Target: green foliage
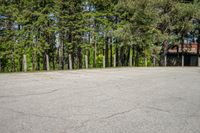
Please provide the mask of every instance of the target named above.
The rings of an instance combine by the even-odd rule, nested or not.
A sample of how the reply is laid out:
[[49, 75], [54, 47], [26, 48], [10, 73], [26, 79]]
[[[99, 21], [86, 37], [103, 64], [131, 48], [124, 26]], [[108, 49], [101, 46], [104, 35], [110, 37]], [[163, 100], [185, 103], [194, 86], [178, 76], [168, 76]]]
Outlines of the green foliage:
[[[94, 49], [97, 49], [96, 58], [96, 67], [102, 67], [103, 61], [103, 55], [110, 59], [117, 51], [119, 57], [117, 61], [119, 64], [128, 59], [129, 52], [132, 53], [138, 52], [139, 65], [143, 65], [143, 57], [148, 58], [148, 65], [151, 65], [152, 49], [156, 48], [160, 48], [165, 41], [169, 42], [173, 45], [179, 44], [188, 33], [193, 33], [197, 36], [200, 36], [197, 29], [200, 29], [199, 23], [194, 24], [195, 19], [198, 23], [200, 20], [200, 1], [196, 0], [189, 2], [181, 0], [97, 0], [47, 0], [35, 1], [25, 0], [21, 1], [3, 0], [0, 7], [0, 59], [2, 71], [22, 71], [23, 54], [27, 55], [28, 70], [35, 70], [36, 68], [39, 70], [45, 66], [45, 55], [48, 54], [49, 56], [51, 68], [60, 69], [61, 64], [65, 65], [65, 67], [69, 65], [68, 55], [72, 53], [72, 59], [74, 68], [82, 68], [81, 65], [85, 54], [88, 54], [90, 58], [90, 67], [92, 67], [91, 63], [94, 63]], [[129, 48], [135, 48], [135, 51], [130, 52]], [[112, 48], [108, 48], [111, 44]], [[159, 52], [156, 53], [158, 57]], [[134, 53], [133, 56], [136, 58]]]

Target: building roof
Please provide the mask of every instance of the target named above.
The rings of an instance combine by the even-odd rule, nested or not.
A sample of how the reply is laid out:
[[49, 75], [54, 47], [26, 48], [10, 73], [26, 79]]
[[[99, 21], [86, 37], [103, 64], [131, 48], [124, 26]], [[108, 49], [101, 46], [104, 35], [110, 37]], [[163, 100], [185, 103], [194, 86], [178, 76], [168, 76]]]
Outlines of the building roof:
[[[184, 44], [183, 47], [183, 51], [184, 53], [197, 54], [197, 52], [198, 44], [196, 43], [192, 43], [190, 44]], [[180, 45], [176, 45], [170, 48], [169, 47], [167, 52], [170, 53], [182, 53], [181, 43]]]

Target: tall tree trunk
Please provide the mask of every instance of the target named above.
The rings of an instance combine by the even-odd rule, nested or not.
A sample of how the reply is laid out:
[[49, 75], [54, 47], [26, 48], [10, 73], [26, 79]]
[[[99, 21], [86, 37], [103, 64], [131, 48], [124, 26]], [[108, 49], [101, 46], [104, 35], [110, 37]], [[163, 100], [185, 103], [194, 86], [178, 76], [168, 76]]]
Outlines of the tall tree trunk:
[[136, 55], [135, 59], [136, 57], [135, 62], [135, 66], [137, 66], [138, 68], [139, 64], [139, 49], [140, 48], [136, 47]]
[[125, 56], [124, 51], [124, 47], [123, 45], [120, 49], [120, 60], [121, 66], [124, 66], [125, 64]]
[[69, 69], [71, 70], [76, 67], [74, 65], [75, 60], [75, 56], [74, 52], [75, 48], [74, 40], [74, 36], [72, 32], [73, 32], [73, 27], [70, 27], [70, 30], [68, 34], [69, 34], [69, 38], [68, 36], [69, 41], [72, 45], [72, 50], [71, 48], [67, 49], [70, 51], [69, 54], [70, 52], [69, 56], [69, 60], [68, 58], [69, 62]]
[[132, 46], [132, 63], [134, 67], [135, 65], [135, 46]]
[[35, 71], [35, 53], [33, 51], [32, 56], [32, 71]]
[[96, 42], [95, 40], [94, 46], [94, 50], [93, 55], [94, 53], [93, 58], [93, 67], [96, 68], [96, 63], [97, 51]]
[[0, 73], [2, 70], [2, 63], [0, 58]]
[[132, 61], [133, 61], [132, 58], [133, 60], [131, 50], [130, 48], [129, 53], [129, 65], [131, 68], [133, 64]]
[[110, 45], [110, 67], [114, 66], [113, 65], [113, 64], [112, 61], [113, 63], [113, 58], [112, 53], [113, 55], [112, 50], [112, 42]]
[[198, 57], [198, 65], [200, 68], [200, 57]]
[[103, 68], [106, 68], [106, 60], [104, 55], [103, 58]]
[[19, 59], [20, 71], [21, 73], [23, 70], [23, 54]]
[[60, 54], [59, 49], [60, 48], [57, 48], [56, 53], [56, 66], [55, 64], [56, 68], [56, 69], [60, 69], [60, 57], [59, 52]]
[[167, 54], [165, 54], [164, 57], [164, 65], [166, 68], [167, 64]]
[[184, 54], [182, 54], [182, 67], [184, 67]]
[[23, 57], [23, 64], [24, 72], [27, 72], [27, 63], [26, 54], [24, 54]]
[[116, 67], [116, 54], [115, 52], [114, 57], [113, 66]]
[[88, 57], [86, 52], [85, 59], [85, 68], [88, 69]]
[[59, 40], [58, 43], [58, 47], [59, 45], [58, 50], [58, 67], [59, 71], [61, 69], [63, 69], [63, 40], [62, 33], [59, 33], [58, 40]]
[[47, 53], [45, 51], [43, 61], [43, 69], [49, 71], [50, 70], [49, 63], [49, 57]]
[[[127, 55], [125, 61], [126, 61], [125, 65], [126, 63], [126, 66], [133, 66], [131, 64], [133, 63], [130, 64], [130, 60], [131, 56], [130, 58], [131, 54], [131, 50], [130, 46], [128, 46], [128, 50]], [[131, 61], [132, 62], [132, 58]]]
[[46, 56], [46, 70], [49, 71], [50, 70], [49, 61], [49, 57], [47, 53]]
[[[75, 69], [76, 68], [75, 64], [75, 60], [76, 56], [74, 52], [72, 52], [71, 56], [72, 62], [72, 69]], [[75, 50], [73, 47], [73, 51]]]
[[61, 69], [62, 59], [61, 55], [62, 55], [61, 49], [61, 45], [58, 50], [58, 62], [59, 66], [58, 69]]
[[62, 41], [61, 39], [62, 47], [62, 58], [61, 56], [62, 64], [62, 70], [64, 70], [65, 62], [65, 52], [64, 39], [63, 40], [64, 37], [62, 35]]
[[156, 56], [154, 55], [152, 56], [153, 60], [153, 65], [155, 68], [156, 64]]
[[73, 69], [72, 66], [72, 58], [70, 53], [69, 55], [69, 60], [68, 58], [69, 62], [69, 69], [72, 70]]
[[37, 59], [37, 68], [36, 68], [38, 72], [40, 69], [40, 56], [38, 54]]
[[44, 53], [43, 56], [43, 70], [47, 70], [46, 65], [46, 53]]
[[[167, 60], [168, 46], [168, 42], [166, 41], [165, 40], [163, 44], [164, 50], [164, 54], [161, 56], [163, 60], [164, 60], [164, 65], [162, 61], [161, 59], [161, 64], [165, 66], [166, 68], [167, 64]], [[178, 51], [177, 50], [177, 52], [178, 52]], [[163, 59], [163, 58], [164, 58], [165, 59]]]
[[15, 72], [15, 63], [14, 52], [14, 48], [12, 48], [11, 60], [12, 64], [12, 70], [10, 71]]
[[53, 50], [52, 54], [52, 58], [53, 70], [55, 70], [55, 54]]
[[87, 59], [88, 61], [88, 69], [90, 66], [90, 49], [88, 49]]
[[116, 67], [119, 66], [119, 50], [117, 45], [115, 49], [116, 61]]
[[78, 50], [78, 55], [79, 65], [79, 69], [82, 69], [82, 49], [79, 45]]
[[197, 43], [197, 58], [198, 64], [197, 64], [200, 68], [200, 56], [199, 58], [200, 52], [199, 54], [200, 50], [200, 44]]
[[105, 53], [105, 47], [103, 50], [103, 68], [107, 67], [106, 66]]
[[184, 67], [184, 53], [183, 48], [184, 50], [184, 43], [183, 38], [182, 36], [182, 41], [181, 48], [182, 52], [181, 50], [182, 54], [181, 53], [182, 56], [182, 67]]
[[108, 43], [108, 37], [106, 38], [105, 49], [105, 66], [108, 67], [109, 67], [109, 62], [108, 58], [109, 54], [108, 56], [109, 53], [108, 50], [109, 52]]
[[62, 55], [62, 70], [64, 70], [65, 66], [64, 68], [65, 64], [65, 51], [64, 53], [65, 49], [63, 45], [63, 49], [62, 52], [63, 50]]

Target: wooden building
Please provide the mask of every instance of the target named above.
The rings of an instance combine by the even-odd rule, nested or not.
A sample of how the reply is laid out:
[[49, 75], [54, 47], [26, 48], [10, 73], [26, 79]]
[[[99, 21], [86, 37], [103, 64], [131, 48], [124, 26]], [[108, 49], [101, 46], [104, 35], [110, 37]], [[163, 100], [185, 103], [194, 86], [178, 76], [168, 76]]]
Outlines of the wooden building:
[[167, 43], [164, 43], [163, 49], [161, 53], [161, 65], [164, 66], [200, 66], [200, 58], [199, 54], [200, 48], [199, 49], [200, 45], [196, 42], [192, 42], [190, 43], [184, 43], [182, 46], [181, 44], [179, 45], [168, 46]]

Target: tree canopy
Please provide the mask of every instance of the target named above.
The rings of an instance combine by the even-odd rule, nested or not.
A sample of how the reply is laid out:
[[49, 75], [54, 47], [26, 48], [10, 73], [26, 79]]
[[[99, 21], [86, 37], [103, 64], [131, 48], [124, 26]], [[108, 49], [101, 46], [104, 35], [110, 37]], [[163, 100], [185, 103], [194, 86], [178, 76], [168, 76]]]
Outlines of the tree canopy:
[[169, 42], [170, 45], [175, 45], [182, 42], [184, 37], [190, 33], [197, 38], [199, 38], [200, 22], [200, 0], [110, 0], [42, 0], [38, 1], [32, 0], [0, 0], [0, 71], [7, 72], [23, 71], [24, 65], [22, 64], [26, 61], [28, 71], [35, 71], [53, 69], [53, 70], [68, 69], [78, 69], [85, 68], [88, 64], [88, 68], [120, 66], [141, 66], [152, 65], [152, 56], [156, 56], [159, 61], [159, 51], [165, 41]]

